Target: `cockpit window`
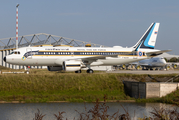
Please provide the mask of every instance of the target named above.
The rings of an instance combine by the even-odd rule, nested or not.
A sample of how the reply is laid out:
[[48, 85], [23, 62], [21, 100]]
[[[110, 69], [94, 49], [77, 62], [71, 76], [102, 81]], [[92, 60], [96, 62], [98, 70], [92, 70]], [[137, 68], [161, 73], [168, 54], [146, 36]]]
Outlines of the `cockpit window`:
[[11, 52], [11, 54], [20, 54], [20, 52], [18, 51], [15, 51]]

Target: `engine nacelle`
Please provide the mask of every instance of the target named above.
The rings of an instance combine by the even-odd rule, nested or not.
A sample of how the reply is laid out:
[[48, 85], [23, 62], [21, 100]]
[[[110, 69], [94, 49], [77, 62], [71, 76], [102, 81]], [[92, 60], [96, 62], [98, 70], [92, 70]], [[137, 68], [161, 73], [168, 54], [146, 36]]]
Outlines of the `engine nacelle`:
[[172, 66], [175, 70], [178, 66], [177, 64], [172, 64]]
[[77, 71], [81, 69], [82, 68], [82, 64], [81, 61], [64, 61], [63, 64], [63, 70], [68, 71]]
[[142, 68], [141, 67], [140, 65], [136, 65], [135, 67], [137, 71], [138, 70]]
[[63, 70], [62, 66], [47, 66], [47, 69], [50, 71], [58, 71]]
[[171, 69], [171, 65], [167, 64], [165, 66], [166, 71], [167, 70]]
[[126, 69], [127, 68], [126, 64], [122, 64], [122, 69]]

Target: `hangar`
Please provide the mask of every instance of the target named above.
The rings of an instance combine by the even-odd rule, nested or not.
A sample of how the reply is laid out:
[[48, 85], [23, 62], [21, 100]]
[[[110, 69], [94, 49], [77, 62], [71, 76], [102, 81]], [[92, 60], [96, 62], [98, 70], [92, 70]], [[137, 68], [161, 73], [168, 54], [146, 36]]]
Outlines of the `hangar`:
[[[19, 48], [23, 47], [32, 46], [37, 46], [41, 47], [50, 46], [68, 46], [66, 45], [73, 47], [84, 47], [85, 45], [89, 45], [89, 44], [93, 47], [106, 47], [106, 46], [89, 42], [87, 42], [79, 40], [68, 38], [60, 36], [53, 35], [44, 33], [36, 33], [38, 34], [34, 34], [21, 36], [18, 37], [18, 46]], [[3, 59], [6, 55], [10, 54], [12, 51], [16, 49], [16, 37], [12, 37], [10, 38], [6, 38], [0, 39], [0, 65], [8, 68], [15, 69], [23, 69], [27, 66], [22, 66], [9, 64], [4, 62]], [[36, 68], [41, 68], [45, 67], [46, 69], [46, 66], [30, 66]]]

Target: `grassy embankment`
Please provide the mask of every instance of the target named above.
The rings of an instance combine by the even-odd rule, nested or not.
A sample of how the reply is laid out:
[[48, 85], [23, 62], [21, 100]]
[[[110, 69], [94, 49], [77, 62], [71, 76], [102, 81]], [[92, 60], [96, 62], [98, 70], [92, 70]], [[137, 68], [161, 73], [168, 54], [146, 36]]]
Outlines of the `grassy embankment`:
[[[59, 101], [81, 102], [88, 101], [88, 102], [95, 101], [97, 98], [102, 101], [105, 94], [108, 100], [130, 100], [135, 98], [131, 98], [124, 93], [124, 87], [121, 81], [125, 78], [136, 79], [134, 80], [145, 82], [147, 75], [143, 75], [121, 74], [108, 74], [101, 72], [97, 72], [93, 74], [88, 74], [84, 71], [80, 74], [70, 73], [50, 72], [44, 69], [40, 70], [41, 69], [33, 69], [30, 74], [0, 74], [0, 101], [15, 101], [36, 102]], [[158, 99], [141, 99], [136, 101], [145, 102], [143, 101], [152, 102], [160, 102], [164, 101], [168, 103], [172, 102], [168, 99], [170, 98], [175, 99], [171, 97]], [[176, 75], [158, 75], [157, 78], [161, 77], [172, 77]], [[4, 71], [10, 71], [10, 69], [1, 69]], [[179, 96], [179, 92], [174, 94]]]
[[[98, 98], [102, 101], [105, 94], [106, 94], [110, 100], [132, 99], [131, 98], [125, 95], [123, 89], [123, 85], [121, 81], [115, 75], [103, 74], [90, 74], [84, 73], [80, 74], [70, 73], [65, 73], [49, 72], [45, 70], [32, 70], [32, 71], [29, 75], [25, 74], [1, 74], [0, 77], [0, 101], [18, 101], [35, 102], [58, 101], [71, 101], [75, 102], [76, 101], [80, 102], [87, 101], [94, 101]], [[37, 72], [42, 71], [39, 73]]]

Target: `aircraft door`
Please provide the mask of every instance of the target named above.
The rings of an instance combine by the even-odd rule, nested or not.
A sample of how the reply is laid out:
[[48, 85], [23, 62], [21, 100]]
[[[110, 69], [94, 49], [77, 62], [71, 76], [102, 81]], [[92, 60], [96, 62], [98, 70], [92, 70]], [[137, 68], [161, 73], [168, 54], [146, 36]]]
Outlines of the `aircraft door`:
[[27, 59], [32, 59], [32, 49], [31, 48], [28, 48], [26, 49]]
[[75, 56], [74, 55], [74, 52], [71, 52], [71, 57]]

